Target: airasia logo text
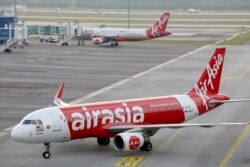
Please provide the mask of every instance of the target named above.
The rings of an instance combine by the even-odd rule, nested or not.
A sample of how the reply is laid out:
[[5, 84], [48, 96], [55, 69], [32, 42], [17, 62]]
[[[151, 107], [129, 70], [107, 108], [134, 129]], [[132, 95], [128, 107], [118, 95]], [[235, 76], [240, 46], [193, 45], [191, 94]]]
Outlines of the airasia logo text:
[[161, 29], [159, 30], [165, 29], [166, 23], [168, 19], [168, 15], [163, 15], [158, 21], [157, 23], [153, 25], [151, 33], [151, 34], [154, 38], [156, 36], [156, 32], [160, 31], [158, 30]]
[[143, 108], [139, 106], [135, 106], [129, 107], [126, 103], [122, 103], [121, 107], [118, 107], [112, 110], [110, 109], [106, 109], [87, 111], [87, 107], [82, 107], [83, 112], [75, 112], [71, 114], [72, 118], [73, 118], [72, 125], [72, 129], [73, 131], [77, 131], [85, 129], [89, 129], [98, 126], [99, 123], [103, 124], [124, 122], [128, 123], [132, 122], [133, 123], [143, 123], [144, 121], [144, 113]]
[[207, 74], [208, 74], [208, 78], [204, 79], [204, 81], [200, 82], [198, 86], [197, 83], [194, 88], [195, 88], [195, 92], [202, 98], [203, 105], [208, 109], [208, 105], [206, 101], [208, 99], [207, 92], [209, 87], [212, 91], [214, 89], [214, 85], [213, 80], [215, 80], [217, 76], [219, 70], [223, 61], [223, 57], [220, 53], [217, 57], [214, 57], [214, 61], [215, 61], [212, 67], [208, 64], [206, 68]]

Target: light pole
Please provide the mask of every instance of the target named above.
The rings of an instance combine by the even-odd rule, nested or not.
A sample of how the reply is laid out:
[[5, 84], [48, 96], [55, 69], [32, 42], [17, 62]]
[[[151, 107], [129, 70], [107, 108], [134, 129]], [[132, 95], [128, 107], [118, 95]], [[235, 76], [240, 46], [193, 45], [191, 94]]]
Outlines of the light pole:
[[16, 5], [16, 0], [15, 1], [15, 18], [17, 15], [17, 11], [16, 7], [17, 3]]
[[130, 0], [126, 0], [128, 1], [128, 30], [130, 27]]

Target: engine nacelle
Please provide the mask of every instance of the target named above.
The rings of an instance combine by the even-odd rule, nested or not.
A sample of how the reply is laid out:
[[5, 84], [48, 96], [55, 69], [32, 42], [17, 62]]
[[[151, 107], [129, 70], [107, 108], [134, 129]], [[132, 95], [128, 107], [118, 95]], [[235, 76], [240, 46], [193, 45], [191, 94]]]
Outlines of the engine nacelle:
[[97, 45], [101, 45], [103, 43], [103, 39], [101, 38], [93, 38], [92, 41], [93, 44]]
[[144, 138], [142, 134], [140, 133], [118, 133], [114, 138], [114, 146], [117, 151], [131, 151], [139, 149], [144, 143]]

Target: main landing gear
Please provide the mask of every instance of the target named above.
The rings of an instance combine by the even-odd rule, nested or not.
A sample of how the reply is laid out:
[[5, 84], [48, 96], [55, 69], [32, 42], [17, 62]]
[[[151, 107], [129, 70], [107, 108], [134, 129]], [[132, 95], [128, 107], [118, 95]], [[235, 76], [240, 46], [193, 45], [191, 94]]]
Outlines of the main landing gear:
[[109, 145], [110, 141], [110, 138], [97, 138], [97, 143], [100, 145]]
[[45, 148], [45, 152], [43, 152], [43, 158], [45, 159], [49, 159], [50, 158], [50, 154], [49, 150], [50, 152], [50, 147], [51, 147], [50, 143], [44, 143]]
[[152, 143], [150, 142], [146, 142], [146, 144], [145, 142], [141, 148], [140, 146], [140, 150], [143, 151], [151, 151], [153, 147]]

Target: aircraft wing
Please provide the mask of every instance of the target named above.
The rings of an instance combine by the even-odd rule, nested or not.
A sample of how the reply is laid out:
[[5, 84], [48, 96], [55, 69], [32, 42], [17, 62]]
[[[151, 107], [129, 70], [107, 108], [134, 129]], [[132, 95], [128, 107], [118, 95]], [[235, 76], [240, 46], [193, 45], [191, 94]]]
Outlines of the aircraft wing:
[[216, 126], [228, 126], [245, 125], [249, 125], [250, 123], [250, 122], [248, 123], [210, 123], [198, 124], [200, 123], [194, 124], [189, 123], [187, 124], [160, 124], [152, 125], [154, 124], [146, 125], [121, 125], [113, 126], [109, 127], [109, 131], [117, 133], [126, 132], [140, 132], [153, 131], [155, 132], [162, 128], [167, 128], [176, 129], [190, 127], [195, 127], [210, 128]]

